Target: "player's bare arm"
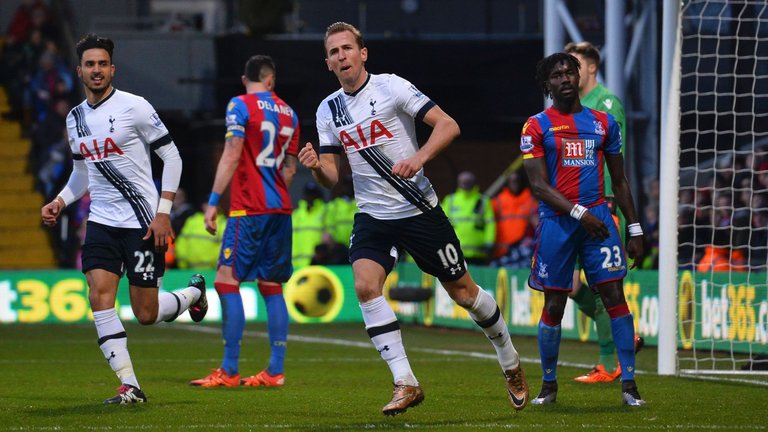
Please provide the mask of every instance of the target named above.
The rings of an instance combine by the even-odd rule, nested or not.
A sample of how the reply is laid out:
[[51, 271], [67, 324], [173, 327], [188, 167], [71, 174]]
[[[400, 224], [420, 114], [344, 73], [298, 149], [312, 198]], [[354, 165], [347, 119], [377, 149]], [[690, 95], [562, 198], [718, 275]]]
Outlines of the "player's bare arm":
[[[639, 222], [638, 219], [631, 190], [624, 170], [624, 160], [622, 154], [614, 155], [606, 154], [605, 157], [606, 164], [612, 179], [612, 189], [617, 204], [625, 217], [628, 226]], [[626, 251], [629, 258], [634, 260], [629, 269], [635, 268], [641, 262], [644, 255], [643, 235], [631, 235], [631, 232], [627, 239]]]
[[[240, 137], [232, 136], [226, 138], [224, 149], [218, 164], [212, 189], [212, 192], [220, 195], [225, 192], [233, 176], [239, 162], [243, 148], [244, 139]], [[205, 223], [206, 229], [211, 235], [215, 235], [217, 230], [217, 206], [209, 206], [205, 213]]]
[[454, 140], [460, 135], [460, 129], [456, 121], [446, 113], [438, 106], [433, 106], [426, 114], [422, 121], [433, 128], [428, 140], [414, 155], [395, 164], [392, 169], [392, 174], [405, 178], [411, 178], [429, 161], [435, 157], [441, 152]]
[[[569, 214], [575, 205], [569, 201], [558, 191], [549, 184], [549, 178], [546, 165], [544, 158], [531, 158], [524, 160], [524, 166], [530, 182], [532, 191], [538, 199], [545, 202], [554, 209], [563, 214]], [[609, 234], [607, 226], [600, 220], [587, 210], [580, 219], [581, 224], [590, 236], [597, 238], [607, 238]]]
[[328, 188], [334, 187], [338, 182], [340, 159], [339, 155], [329, 153], [318, 155], [311, 143], [308, 142], [299, 152], [299, 162], [305, 167], [311, 170], [313, 176], [317, 182]]
[[290, 155], [286, 155], [283, 166], [282, 171], [283, 176], [287, 187], [290, 187], [294, 179], [297, 167], [297, 157]]

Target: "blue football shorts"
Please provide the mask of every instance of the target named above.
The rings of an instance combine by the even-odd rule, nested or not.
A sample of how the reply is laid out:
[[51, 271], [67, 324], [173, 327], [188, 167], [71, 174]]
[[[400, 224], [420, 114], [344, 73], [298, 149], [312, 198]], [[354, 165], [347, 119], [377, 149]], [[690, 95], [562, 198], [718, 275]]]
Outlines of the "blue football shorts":
[[568, 291], [572, 290], [574, 268], [578, 256], [588, 284], [592, 287], [615, 280], [623, 279], [627, 272], [626, 254], [617, 229], [607, 205], [603, 204], [588, 209], [592, 214], [605, 223], [609, 231], [609, 236], [604, 239], [597, 239], [588, 235], [579, 221], [567, 215], [541, 218], [536, 230], [536, 242], [529, 280], [529, 285], [536, 290], [550, 289]]
[[290, 277], [293, 270], [291, 261], [292, 255], [292, 223], [291, 216], [286, 214], [264, 214], [247, 216], [229, 217], [224, 234], [219, 259], [219, 265], [231, 266], [236, 279], [240, 281], [252, 281], [257, 280], [280, 283], [286, 282]]

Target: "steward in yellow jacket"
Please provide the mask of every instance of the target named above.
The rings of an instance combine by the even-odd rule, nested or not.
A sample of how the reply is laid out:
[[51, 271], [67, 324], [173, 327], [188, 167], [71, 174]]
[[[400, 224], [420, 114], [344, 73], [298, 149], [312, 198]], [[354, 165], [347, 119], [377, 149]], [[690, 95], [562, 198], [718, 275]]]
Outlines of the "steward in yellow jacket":
[[218, 258], [224, 232], [226, 227], [227, 219], [223, 214], [219, 214], [217, 220], [217, 233], [214, 237], [206, 231], [204, 219], [205, 213], [201, 211], [195, 213], [187, 218], [175, 241], [175, 245], [176, 259], [178, 267], [183, 269], [192, 268], [202, 268], [213, 269], [217, 267]]
[[494, 244], [496, 233], [496, 226], [493, 211], [489, 201], [479, 192], [479, 188], [475, 184], [475, 176], [471, 173], [466, 171], [459, 174], [458, 181], [458, 189], [452, 194], [447, 195], [443, 200], [442, 206], [456, 232], [467, 262], [473, 264], [487, 264]]

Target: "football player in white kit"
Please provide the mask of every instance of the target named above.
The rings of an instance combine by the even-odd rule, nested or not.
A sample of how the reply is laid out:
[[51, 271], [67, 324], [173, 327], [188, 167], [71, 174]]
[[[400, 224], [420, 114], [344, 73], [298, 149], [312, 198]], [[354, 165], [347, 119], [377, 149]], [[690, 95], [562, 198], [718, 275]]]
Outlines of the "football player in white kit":
[[[83, 83], [86, 99], [69, 113], [66, 120], [70, 145], [73, 156], [73, 170], [67, 184], [55, 199], [42, 208], [42, 219], [47, 226], [54, 226], [63, 208], [90, 192], [91, 203], [82, 255], [82, 266], [89, 288], [89, 301], [92, 309], [100, 347], [109, 364], [121, 382], [117, 395], [104, 401], [105, 404], [126, 404], [146, 402], [147, 398], [138, 383], [127, 348], [126, 333], [114, 307], [119, 281], [123, 273], [127, 272], [132, 310], [141, 324], [148, 325], [163, 321], [171, 321], [188, 309], [194, 322], [202, 320], [208, 310], [204, 280], [201, 275], [193, 275], [188, 287], [172, 292], [158, 292], [165, 267], [164, 256], [168, 237], [174, 237], [169, 215], [181, 175], [182, 163], [177, 149], [164, 125], [150, 104], [141, 97], [115, 89], [111, 84], [115, 71], [112, 56], [114, 45], [110, 39], [88, 34], [76, 46], [79, 62], [76, 72]], [[163, 161], [162, 190], [159, 198], [152, 179], [150, 151], [154, 151]]]
[[[345, 151], [350, 164], [359, 211], [355, 216], [349, 254], [352, 265], [356, 291], [367, 331], [374, 345], [391, 370], [394, 383], [392, 400], [381, 409], [385, 415], [396, 415], [423, 402], [424, 393], [408, 362], [396, 316], [382, 294], [384, 281], [396, 261], [398, 246], [408, 252], [423, 271], [437, 277], [454, 301], [468, 311], [495, 347], [505, 381], [509, 401], [515, 410], [522, 410], [528, 402], [528, 387], [517, 351], [513, 345], [504, 319], [494, 298], [475, 283], [467, 271], [460, 245], [453, 228], [440, 206], [430, 182], [423, 174], [423, 165], [437, 155], [460, 134], [459, 127], [455, 121], [407, 80], [392, 74], [369, 74], [365, 68], [368, 53], [359, 30], [350, 24], [339, 22], [328, 27], [324, 38], [327, 68], [337, 76], [342, 87], [321, 102], [316, 115], [319, 144], [319, 157], [310, 142], [299, 152], [299, 160], [321, 184], [330, 188], [338, 182], [340, 154]], [[419, 148], [415, 134], [415, 118], [432, 127], [430, 138]]]

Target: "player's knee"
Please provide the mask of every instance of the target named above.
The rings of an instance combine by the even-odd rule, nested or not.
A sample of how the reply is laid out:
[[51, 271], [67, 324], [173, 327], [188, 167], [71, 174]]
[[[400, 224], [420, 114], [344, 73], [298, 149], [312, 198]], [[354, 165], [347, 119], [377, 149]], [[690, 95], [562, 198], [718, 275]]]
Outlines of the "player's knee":
[[605, 308], [609, 309], [615, 306], [626, 303], [622, 285], [614, 281], [604, 284], [599, 285], [598, 288]]
[[141, 325], [150, 325], [154, 324], [157, 318], [157, 312], [153, 312], [148, 310], [140, 310], [138, 311], [134, 311], [136, 317], [138, 321]]
[[543, 313], [551, 322], [556, 323], [561, 323], [564, 314], [565, 306], [568, 296], [567, 295], [560, 296], [552, 298], [548, 298], [545, 302], [543, 309]]

